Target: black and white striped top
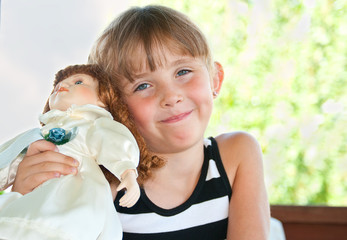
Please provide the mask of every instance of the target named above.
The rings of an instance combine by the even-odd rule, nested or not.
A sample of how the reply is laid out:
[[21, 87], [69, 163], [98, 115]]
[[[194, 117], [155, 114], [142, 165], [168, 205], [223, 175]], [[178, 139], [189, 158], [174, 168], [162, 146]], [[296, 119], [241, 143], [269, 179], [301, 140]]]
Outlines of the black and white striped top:
[[212, 137], [204, 141], [204, 161], [201, 172], [201, 175], [195, 189], [189, 199], [181, 205], [172, 209], [163, 209], [157, 206], [146, 196], [145, 191], [141, 188], [141, 196], [138, 202], [131, 208], [123, 208], [118, 205], [119, 201], [123, 194], [118, 193], [115, 203], [123, 228], [123, 240], [135, 240], [139, 239], [144, 240], [169, 240], [173, 239], [186, 240], [202, 239], [215, 240], [226, 239], [229, 203], [231, 196], [232, 190], [222, 163], [216, 141]]

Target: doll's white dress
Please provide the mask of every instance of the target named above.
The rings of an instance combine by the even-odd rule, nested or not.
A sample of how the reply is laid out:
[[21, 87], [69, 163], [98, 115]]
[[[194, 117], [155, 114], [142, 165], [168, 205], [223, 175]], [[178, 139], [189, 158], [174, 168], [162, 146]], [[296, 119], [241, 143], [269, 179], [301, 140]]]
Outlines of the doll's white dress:
[[[122, 228], [114, 206], [109, 184], [98, 165], [102, 165], [120, 179], [121, 174], [127, 169], [136, 169], [139, 157], [139, 151], [135, 138], [125, 126], [113, 120], [109, 112], [99, 107], [93, 105], [73, 106], [66, 111], [52, 110], [40, 116], [40, 121], [46, 125], [41, 130], [44, 136], [51, 128], [62, 128], [68, 131], [72, 129], [77, 130], [76, 136], [68, 142], [58, 146], [59, 152], [72, 157], [80, 162], [78, 174], [65, 176], [47, 181], [32, 191], [24, 196], [16, 192], [10, 192], [0, 195], [0, 239], [20, 240], [63, 239], [85, 240], [106, 239], [122, 239]], [[5, 160], [1, 152], [6, 152], [17, 139], [14, 139], [0, 147], [0, 187], [11, 184], [15, 176], [15, 169], [19, 162], [18, 158]], [[31, 134], [29, 130], [20, 137], [29, 138], [24, 135]]]

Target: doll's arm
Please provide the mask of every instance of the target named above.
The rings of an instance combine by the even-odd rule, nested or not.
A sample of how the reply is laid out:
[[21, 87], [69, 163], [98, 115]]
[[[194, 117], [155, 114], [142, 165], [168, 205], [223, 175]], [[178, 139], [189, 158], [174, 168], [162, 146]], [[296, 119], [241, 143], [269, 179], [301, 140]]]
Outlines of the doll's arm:
[[10, 164], [0, 169], [0, 191], [2, 191], [6, 189], [12, 185], [15, 179], [19, 163], [21, 162], [25, 154], [26, 153], [20, 153], [15, 159], [10, 162]]
[[120, 180], [123, 173], [128, 169], [134, 169], [135, 171], [139, 161], [139, 149], [136, 140], [128, 129], [122, 124], [108, 118], [99, 118], [94, 122], [94, 126], [89, 130], [86, 139], [87, 146], [98, 163], [106, 168]]
[[0, 191], [5, 189], [12, 184], [16, 176], [17, 170], [19, 164], [22, 160], [25, 154], [25, 149], [33, 142], [37, 140], [42, 139], [39, 128], [35, 128], [27, 131], [8, 141], [0, 146]]
[[121, 183], [118, 189], [126, 188], [127, 192], [122, 200], [125, 206], [129, 206], [133, 201], [130, 199], [134, 199], [133, 195], [139, 197], [139, 187], [136, 181], [137, 173], [136, 169], [139, 159], [139, 151], [137, 143], [130, 131], [122, 124], [107, 118], [101, 118], [96, 120], [93, 127], [89, 131], [86, 137], [87, 146], [95, 157], [98, 164], [102, 165], [106, 168], [119, 179]]
[[139, 186], [136, 180], [137, 175], [135, 171], [132, 169], [128, 169], [122, 174], [121, 178], [121, 182], [116, 190], [119, 191], [125, 188], [126, 189], [126, 193], [120, 200], [120, 206], [125, 207], [132, 207], [138, 200], [140, 196], [140, 191]]

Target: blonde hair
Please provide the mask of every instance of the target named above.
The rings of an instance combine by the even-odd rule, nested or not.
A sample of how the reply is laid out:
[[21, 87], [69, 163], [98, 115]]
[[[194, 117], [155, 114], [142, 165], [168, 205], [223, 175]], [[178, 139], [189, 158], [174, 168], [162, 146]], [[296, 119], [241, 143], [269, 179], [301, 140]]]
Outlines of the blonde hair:
[[[69, 66], [57, 72], [54, 79], [52, 94], [54, 89], [58, 83], [71, 76], [77, 74], [86, 74], [90, 76], [98, 82], [98, 97], [105, 105], [107, 110], [111, 113], [115, 121], [120, 122], [128, 128], [134, 136], [139, 147], [140, 153], [140, 160], [138, 168], [138, 182], [141, 184], [151, 176], [153, 169], [163, 166], [164, 161], [149, 151], [142, 136], [139, 133], [124, 101], [122, 97], [118, 86], [115, 81], [111, 80], [110, 76], [97, 65], [93, 64], [87, 64], [83, 65], [77, 65]], [[107, 179], [110, 183], [118, 181], [114, 175], [110, 173], [107, 169], [101, 166], [101, 168]], [[50, 110], [48, 99], [42, 113], [45, 113]]]
[[155, 5], [151, 5], [144, 7], [133, 7], [123, 13], [112, 22], [110, 24], [96, 42], [89, 56], [89, 62], [99, 64], [110, 76], [122, 76], [132, 81], [134, 72], [140, 67], [144, 59], [136, 59], [136, 53], [140, 50], [144, 52], [146, 57], [145, 61], [150, 70], [153, 71], [165, 60], [165, 56], [159, 52], [164, 49], [168, 49], [174, 53], [185, 55], [190, 55], [197, 58], [203, 58], [211, 74], [213, 67], [211, 53], [205, 37], [196, 25], [185, 15], [177, 11], [167, 7]]

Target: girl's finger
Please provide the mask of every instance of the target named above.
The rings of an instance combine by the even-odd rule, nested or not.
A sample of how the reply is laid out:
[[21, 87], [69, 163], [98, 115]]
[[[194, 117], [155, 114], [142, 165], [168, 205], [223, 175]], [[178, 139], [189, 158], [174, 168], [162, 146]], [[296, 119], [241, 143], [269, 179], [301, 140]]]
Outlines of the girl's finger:
[[39, 140], [29, 145], [26, 155], [27, 156], [35, 155], [36, 154], [47, 151], [54, 151], [58, 152], [58, 149], [55, 144], [52, 143], [48, 141], [44, 140]]
[[[65, 155], [57, 152], [50, 151], [47, 151], [36, 154], [37, 155], [26, 156], [23, 160], [20, 165], [25, 168], [37, 165], [41, 166], [45, 166], [45, 163], [57, 163], [57, 167], [59, 164], [63, 165], [67, 165], [73, 167], [77, 167], [79, 164], [79, 162], [71, 157]], [[48, 171], [53, 169], [44, 169], [44, 171]], [[55, 169], [58, 170], [60, 169]]]
[[[47, 180], [57, 177], [61, 175], [76, 174], [78, 170], [77, 168], [79, 163], [72, 158], [64, 155], [57, 152], [49, 151], [41, 152], [36, 150], [32, 152], [40, 152], [36, 154], [29, 156], [26, 155], [19, 165], [17, 171], [16, 177], [13, 184], [12, 191], [18, 192], [24, 195], [37, 187]], [[33, 147], [35, 149], [39, 149], [34, 146]]]

